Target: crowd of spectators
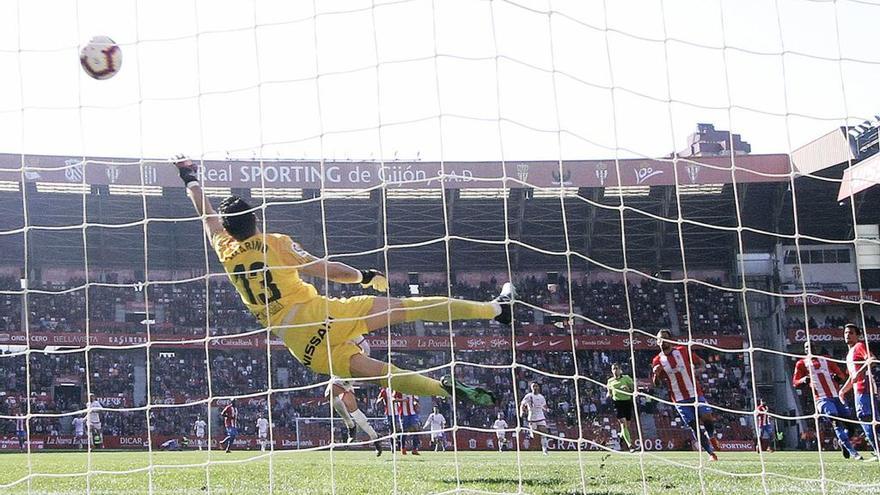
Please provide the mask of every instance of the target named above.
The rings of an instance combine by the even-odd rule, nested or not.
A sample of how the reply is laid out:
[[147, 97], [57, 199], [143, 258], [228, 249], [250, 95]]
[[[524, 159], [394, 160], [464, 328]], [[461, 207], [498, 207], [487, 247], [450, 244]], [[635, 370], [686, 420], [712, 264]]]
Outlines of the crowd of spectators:
[[[208, 419], [208, 400], [234, 396], [251, 396], [239, 405], [241, 427], [247, 435], [258, 417], [269, 414], [265, 392], [271, 387], [272, 418], [276, 427], [292, 430], [305, 418], [330, 416], [330, 408], [323, 395], [325, 377], [315, 375], [284, 350], [219, 349], [209, 346], [154, 346], [148, 347], [73, 349], [60, 352], [0, 356], [0, 371], [5, 380], [5, 400], [0, 400], [0, 414], [11, 414], [29, 394], [33, 412], [66, 416], [32, 418], [32, 432], [68, 432], [71, 415], [83, 409], [87, 392], [95, 393], [109, 409], [104, 412], [105, 434], [185, 434], [197, 418]], [[87, 284], [82, 280], [32, 286], [27, 298], [30, 331], [84, 332], [87, 314], [90, 332], [144, 333], [148, 318], [154, 340], [169, 335], [198, 337], [237, 334], [260, 328], [253, 317], [246, 311], [232, 285], [222, 277], [175, 283], [137, 284], [109, 276], [103, 284]], [[666, 394], [646, 386], [653, 351], [578, 351], [576, 356], [569, 352], [516, 352], [508, 352], [456, 351], [454, 357], [448, 350], [395, 353], [393, 359], [399, 366], [420, 369], [438, 368], [432, 375], [448, 374], [453, 361], [458, 379], [487, 385], [499, 394], [499, 406], [493, 410], [462, 405], [453, 412], [458, 425], [488, 428], [498, 411], [514, 422], [518, 401], [527, 391], [529, 381], [542, 380], [558, 428], [584, 427], [584, 436], [613, 419], [611, 405], [605, 396], [604, 385], [611, 362], [620, 361], [630, 370], [635, 363], [635, 376], [646, 391], [664, 399]], [[516, 280], [521, 304], [516, 305], [517, 335], [603, 334], [613, 330], [635, 328], [649, 332], [670, 326], [672, 317], [685, 324], [681, 287], [646, 279], [637, 284], [588, 279], [570, 280], [561, 275], [550, 280], [528, 277]], [[694, 333], [726, 334], [740, 331], [737, 300], [729, 293], [694, 284], [688, 293]], [[710, 356], [706, 379], [708, 401], [727, 408], [749, 410], [752, 395], [745, 365], [726, 355]], [[447, 295], [474, 300], [489, 300], [496, 296], [501, 281], [491, 279], [478, 283], [422, 283], [419, 288], [420, 295]], [[510, 336], [510, 330], [493, 322], [457, 322], [422, 326], [425, 335], [449, 336], [450, 328], [459, 336]], [[0, 329], [20, 330], [22, 295], [0, 293]], [[370, 417], [382, 416], [373, 401], [379, 389], [371, 384], [360, 391], [363, 409]], [[646, 396], [641, 401], [642, 411], [654, 413], [672, 410]], [[331, 295], [345, 297], [361, 292], [358, 287], [330, 284]], [[393, 296], [410, 296], [409, 285], [393, 284], [390, 291]], [[413, 335], [415, 330], [413, 324], [393, 327], [392, 335]], [[0, 276], [0, 289], [15, 290], [19, 281]], [[575, 314], [574, 327], [568, 326], [569, 307]], [[77, 393], [60, 392], [70, 385], [79, 386]], [[479, 365], [513, 365], [509, 368], [487, 368]], [[440, 405], [452, 421], [448, 402]], [[564, 379], [549, 378], [546, 373], [569, 376]], [[667, 306], [672, 296], [679, 308]], [[147, 318], [145, 308], [153, 308]]]
[[[119, 281], [111, 275], [105, 283], [89, 284], [76, 278], [63, 284], [33, 284], [28, 294], [28, 324], [31, 331], [85, 332], [87, 319], [90, 331], [134, 334], [146, 332], [146, 322], [150, 323], [151, 336], [177, 335], [198, 337], [235, 334], [259, 329], [256, 320], [245, 308], [234, 288], [223, 276], [180, 282], [152, 281], [148, 284], [131, 281]], [[519, 304], [516, 309], [517, 322], [524, 327], [567, 321], [569, 314], [573, 313], [575, 332], [593, 333], [616, 329], [623, 330], [634, 328], [650, 332], [669, 327], [672, 318], [677, 318], [683, 326], [688, 320], [681, 284], [663, 284], [646, 278], [637, 284], [587, 279], [570, 281], [561, 275], [551, 281], [530, 276], [517, 279]], [[694, 283], [689, 285], [688, 299], [694, 333], [731, 334], [743, 333], [735, 294]], [[486, 301], [496, 297], [501, 282], [493, 278], [479, 283], [454, 283], [451, 288], [445, 283], [430, 282], [419, 285], [419, 295], [448, 295], [469, 300]], [[0, 297], [0, 328], [6, 331], [21, 330], [21, 294], [2, 293]], [[485, 321], [457, 324], [465, 334], [484, 335], [494, 330]], [[361, 292], [354, 285], [330, 284], [330, 295], [345, 297]], [[392, 284], [390, 295], [401, 297], [410, 295], [409, 284]], [[0, 277], [0, 290], [18, 290], [18, 281], [10, 277]], [[428, 334], [448, 334], [448, 325], [428, 326]], [[668, 307], [667, 296], [671, 291], [677, 307]], [[392, 329], [399, 334], [410, 332], [411, 326]]]
[[[711, 286], [698, 283], [687, 283], [687, 299], [683, 285], [675, 285], [674, 290], [674, 296], [678, 310], [679, 324], [683, 330], [687, 330], [689, 323], [691, 332], [696, 334], [739, 335], [744, 333], [744, 325], [738, 309], [741, 297], [736, 292], [721, 290]], [[709, 279], [708, 283], [721, 286], [722, 282], [716, 279]]]
[[[155, 350], [150, 363], [151, 408], [131, 411], [119, 410], [144, 405], [133, 374], [137, 359], [131, 352], [121, 353], [113, 360], [108, 353], [89, 352], [89, 390], [104, 401], [103, 419], [106, 434], [142, 435], [147, 429], [147, 413], [150, 432], [167, 435], [186, 435], [197, 418], [207, 418], [208, 400], [221, 401], [227, 396], [250, 396], [239, 400], [240, 422], [244, 434], [250, 434], [257, 417], [267, 417], [266, 396], [271, 368], [272, 386], [272, 418], [275, 426], [292, 432], [303, 418], [331, 416], [330, 406], [323, 396], [326, 377], [315, 375], [293, 361], [288, 352], [274, 351], [269, 355], [255, 351], [210, 351], [210, 363], [204, 359], [204, 351], [192, 349]], [[450, 422], [455, 418], [457, 425], [488, 428], [499, 411], [515, 423], [518, 401], [528, 392], [529, 381], [541, 381], [551, 410], [551, 423], [557, 431], [581, 427], [585, 437], [597, 436], [594, 426], [613, 424], [613, 409], [603, 388], [612, 362], [620, 362], [629, 373], [635, 363], [634, 377], [646, 396], [640, 399], [640, 410], [647, 414], [660, 413], [661, 417], [674, 418], [675, 410], [650, 396], [666, 399], [666, 392], [649, 386], [650, 360], [656, 351], [596, 351], [566, 352], [518, 352], [514, 365], [512, 353], [479, 351], [456, 351], [454, 372], [457, 379], [485, 385], [498, 395], [498, 407], [487, 409], [461, 402], [453, 413], [447, 400], [438, 402]], [[60, 381], [85, 383], [84, 353], [42, 355], [34, 352], [30, 358], [32, 412], [39, 414], [67, 414], [59, 417], [40, 417], [32, 420], [32, 432], [68, 432], [71, 414], [83, 409], [84, 390], [75, 396], [61, 394], [51, 385]], [[739, 354], [704, 354], [709, 366], [701, 379], [709, 403], [725, 408], [748, 411], [752, 408], [750, 375]], [[427, 374], [438, 378], [450, 372], [452, 360], [449, 351], [424, 351], [394, 354], [393, 359], [400, 367], [437, 369]], [[0, 414], [15, 414], [27, 392], [23, 356], [0, 358], [2, 372], [13, 362], [21, 369], [7, 374], [6, 401], [0, 401]], [[374, 402], [379, 386], [366, 384], [358, 392], [362, 408], [370, 418], [384, 415]], [[725, 429], [744, 426], [736, 414], [728, 414]], [[375, 352], [376, 358], [385, 359], [383, 352]], [[503, 365], [509, 368], [492, 368], [484, 365]], [[571, 378], [552, 378], [548, 373]], [[432, 404], [425, 404], [423, 410], [428, 411]], [[221, 432], [219, 422], [213, 428]]]

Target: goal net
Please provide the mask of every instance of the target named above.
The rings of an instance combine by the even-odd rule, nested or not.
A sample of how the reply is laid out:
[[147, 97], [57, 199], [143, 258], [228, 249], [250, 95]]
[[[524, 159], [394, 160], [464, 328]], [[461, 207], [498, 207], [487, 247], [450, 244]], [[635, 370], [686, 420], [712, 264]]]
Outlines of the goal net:
[[[336, 2], [17, 1], [0, 4], [0, 491], [6, 493], [781, 493], [878, 492], [876, 369], [871, 363], [880, 315], [880, 245], [877, 179], [880, 64], [873, 37], [880, 5], [868, 0], [688, 1], [377, 0]], [[495, 405], [479, 407], [462, 397], [399, 397], [379, 390], [389, 377], [357, 383], [341, 405], [327, 398], [332, 379], [303, 365], [276, 334], [245, 309], [247, 300], [275, 312], [274, 282], [260, 262], [228, 277], [179, 178], [172, 155], [191, 157], [208, 202], [238, 195], [252, 205], [261, 232], [285, 234], [318, 259], [386, 273], [392, 298], [435, 296], [489, 302], [507, 281], [516, 287], [512, 325], [479, 320], [390, 324], [364, 335], [371, 358], [436, 379], [445, 376], [493, 391]], [[81, 46], [96, 36], [110, 36], [123, 55], [110, 79], [94, 80], [76, 62]], [[302, 275], [321, 294], [338, 298], [381, 294], [361, 286]], [[363, 414], [368, 428], [348, 419]]]

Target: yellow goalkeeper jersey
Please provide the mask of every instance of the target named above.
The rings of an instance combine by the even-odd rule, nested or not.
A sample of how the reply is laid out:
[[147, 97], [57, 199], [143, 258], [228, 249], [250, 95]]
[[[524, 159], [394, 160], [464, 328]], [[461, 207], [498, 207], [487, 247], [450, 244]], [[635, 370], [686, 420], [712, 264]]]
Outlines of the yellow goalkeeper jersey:
[[236, 288], [244, 303], [264, 326], [278, 326], [287, 312], [293, 305], [303, 303], [317, 297], [318, 293], [314, 286], [303, 281], [300, 277], [297, 268], [315, 260], [288, 236], [280, 234], [265, 234], [259, 233], [240, 242], [225, 233], [212, 237], [212, 244], [230, 280]]

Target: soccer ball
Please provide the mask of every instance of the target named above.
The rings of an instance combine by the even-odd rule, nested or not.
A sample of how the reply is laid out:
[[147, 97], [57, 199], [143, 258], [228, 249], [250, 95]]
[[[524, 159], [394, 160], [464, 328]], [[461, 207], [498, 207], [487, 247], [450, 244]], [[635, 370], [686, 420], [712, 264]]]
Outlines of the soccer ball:
[[122, 63], [122, 53], [120, 47], [110, 38], [106, 36], [95, 36], [80, 50], [80, 60], [82, 68], [90, 77], [100, 80], [108, 79], [114, 76], [120, 70]]

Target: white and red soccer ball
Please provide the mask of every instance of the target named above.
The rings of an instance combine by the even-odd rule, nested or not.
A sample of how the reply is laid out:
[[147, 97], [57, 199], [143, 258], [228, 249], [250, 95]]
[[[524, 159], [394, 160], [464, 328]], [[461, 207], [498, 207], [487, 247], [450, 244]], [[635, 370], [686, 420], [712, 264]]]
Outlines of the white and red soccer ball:
[[106, 36], [95, 36], [80, 50], [80, 62], [83, 69], [89, 76], [95, 79], [102, 80], [111, 78], [120, 70], [122, 63], [122, 53], [120, 47], [110, 38]]

